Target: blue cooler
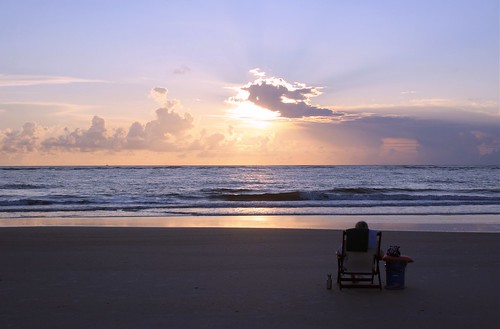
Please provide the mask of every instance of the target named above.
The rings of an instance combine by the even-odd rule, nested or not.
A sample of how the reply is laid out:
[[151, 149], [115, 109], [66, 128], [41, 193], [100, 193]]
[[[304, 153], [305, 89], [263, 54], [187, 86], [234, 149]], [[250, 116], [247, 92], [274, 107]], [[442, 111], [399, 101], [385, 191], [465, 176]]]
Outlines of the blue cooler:
[[386, 270], [386, 289], [404, 289], [405, 285], [405, 270], [407, 263], [406, 261], [396, 261], [392, 262], [386, 262], [385, 266]]

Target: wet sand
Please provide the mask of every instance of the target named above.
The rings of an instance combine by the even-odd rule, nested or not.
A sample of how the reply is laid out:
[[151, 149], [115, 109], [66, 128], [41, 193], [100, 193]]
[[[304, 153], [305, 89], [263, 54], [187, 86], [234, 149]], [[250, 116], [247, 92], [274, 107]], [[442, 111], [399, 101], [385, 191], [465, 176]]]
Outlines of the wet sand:
[[[393, 244], [400, 245], [402, 252], [416, 260], [406, 268], [406, 288], [402, 290], [377, 290], [325, 288], [327, 273], [336, 273], [335, 251], [340, 241], [341, 230], [226, 228], [29, 227], [1, 227], [0, 235], [0, 328], [475, 328], [496, 328], [500, 326], [500, 233], [383, 232], [382, 243], [384, 249]], [[385, 271], [381, 262], [382, 280], [385, 283]]]

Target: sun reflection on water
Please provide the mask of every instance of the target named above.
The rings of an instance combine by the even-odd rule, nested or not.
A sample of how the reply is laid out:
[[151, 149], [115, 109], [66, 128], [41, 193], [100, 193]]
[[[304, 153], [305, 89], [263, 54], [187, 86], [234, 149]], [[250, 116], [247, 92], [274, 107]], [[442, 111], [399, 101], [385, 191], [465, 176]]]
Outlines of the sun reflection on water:
[[251, 215], [249, 216], [183, 216], [161, 217], [105, 217], [71, 218], [0, 218], [0, 227], [70, 226], [79, 227], [148, 227], [181, 228], [270, 228], [293, 229], [330, 229], [337, 230], [351, 227], [359, 220], [366, 220], [372, 229], [390, 231], [428, 231], [451, 232], [500, 232], [500, 224], [496, 215], [484, 215], [424, 216], [376, 216], [285, 216]]

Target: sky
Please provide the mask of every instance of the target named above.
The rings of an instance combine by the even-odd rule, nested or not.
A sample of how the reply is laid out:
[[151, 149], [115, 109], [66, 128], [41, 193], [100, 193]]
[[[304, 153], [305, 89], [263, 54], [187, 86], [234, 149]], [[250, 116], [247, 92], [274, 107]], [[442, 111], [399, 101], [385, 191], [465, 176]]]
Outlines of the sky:
[[168, 1], [68, 0], [1, 0], [0, 5], [0, 165], [308, 165], [477, 165], [500, 164], [499, 61], [499, 1], [491, 0], [343, 1], [339, 0]]

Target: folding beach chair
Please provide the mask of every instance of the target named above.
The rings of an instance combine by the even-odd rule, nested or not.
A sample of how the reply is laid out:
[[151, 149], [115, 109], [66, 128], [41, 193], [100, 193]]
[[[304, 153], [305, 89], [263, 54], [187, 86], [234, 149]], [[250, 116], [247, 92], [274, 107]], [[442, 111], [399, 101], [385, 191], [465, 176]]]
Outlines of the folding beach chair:
[[[369, 240], [370, 231], [367, 229], [358, 229], [354, 228], [343, 231], [342, 249], [342, 253], [337, 256], [338, 260], [338, 269], [337, 282], [340, 288], [349, 287], [377, 288], [382, 289], [379, 266], [381, 242], [381, 232], [376, 232], [376, 246], [370, 249]], [[373, 282], [376, 275], [378, 279], [378, 284]]]

